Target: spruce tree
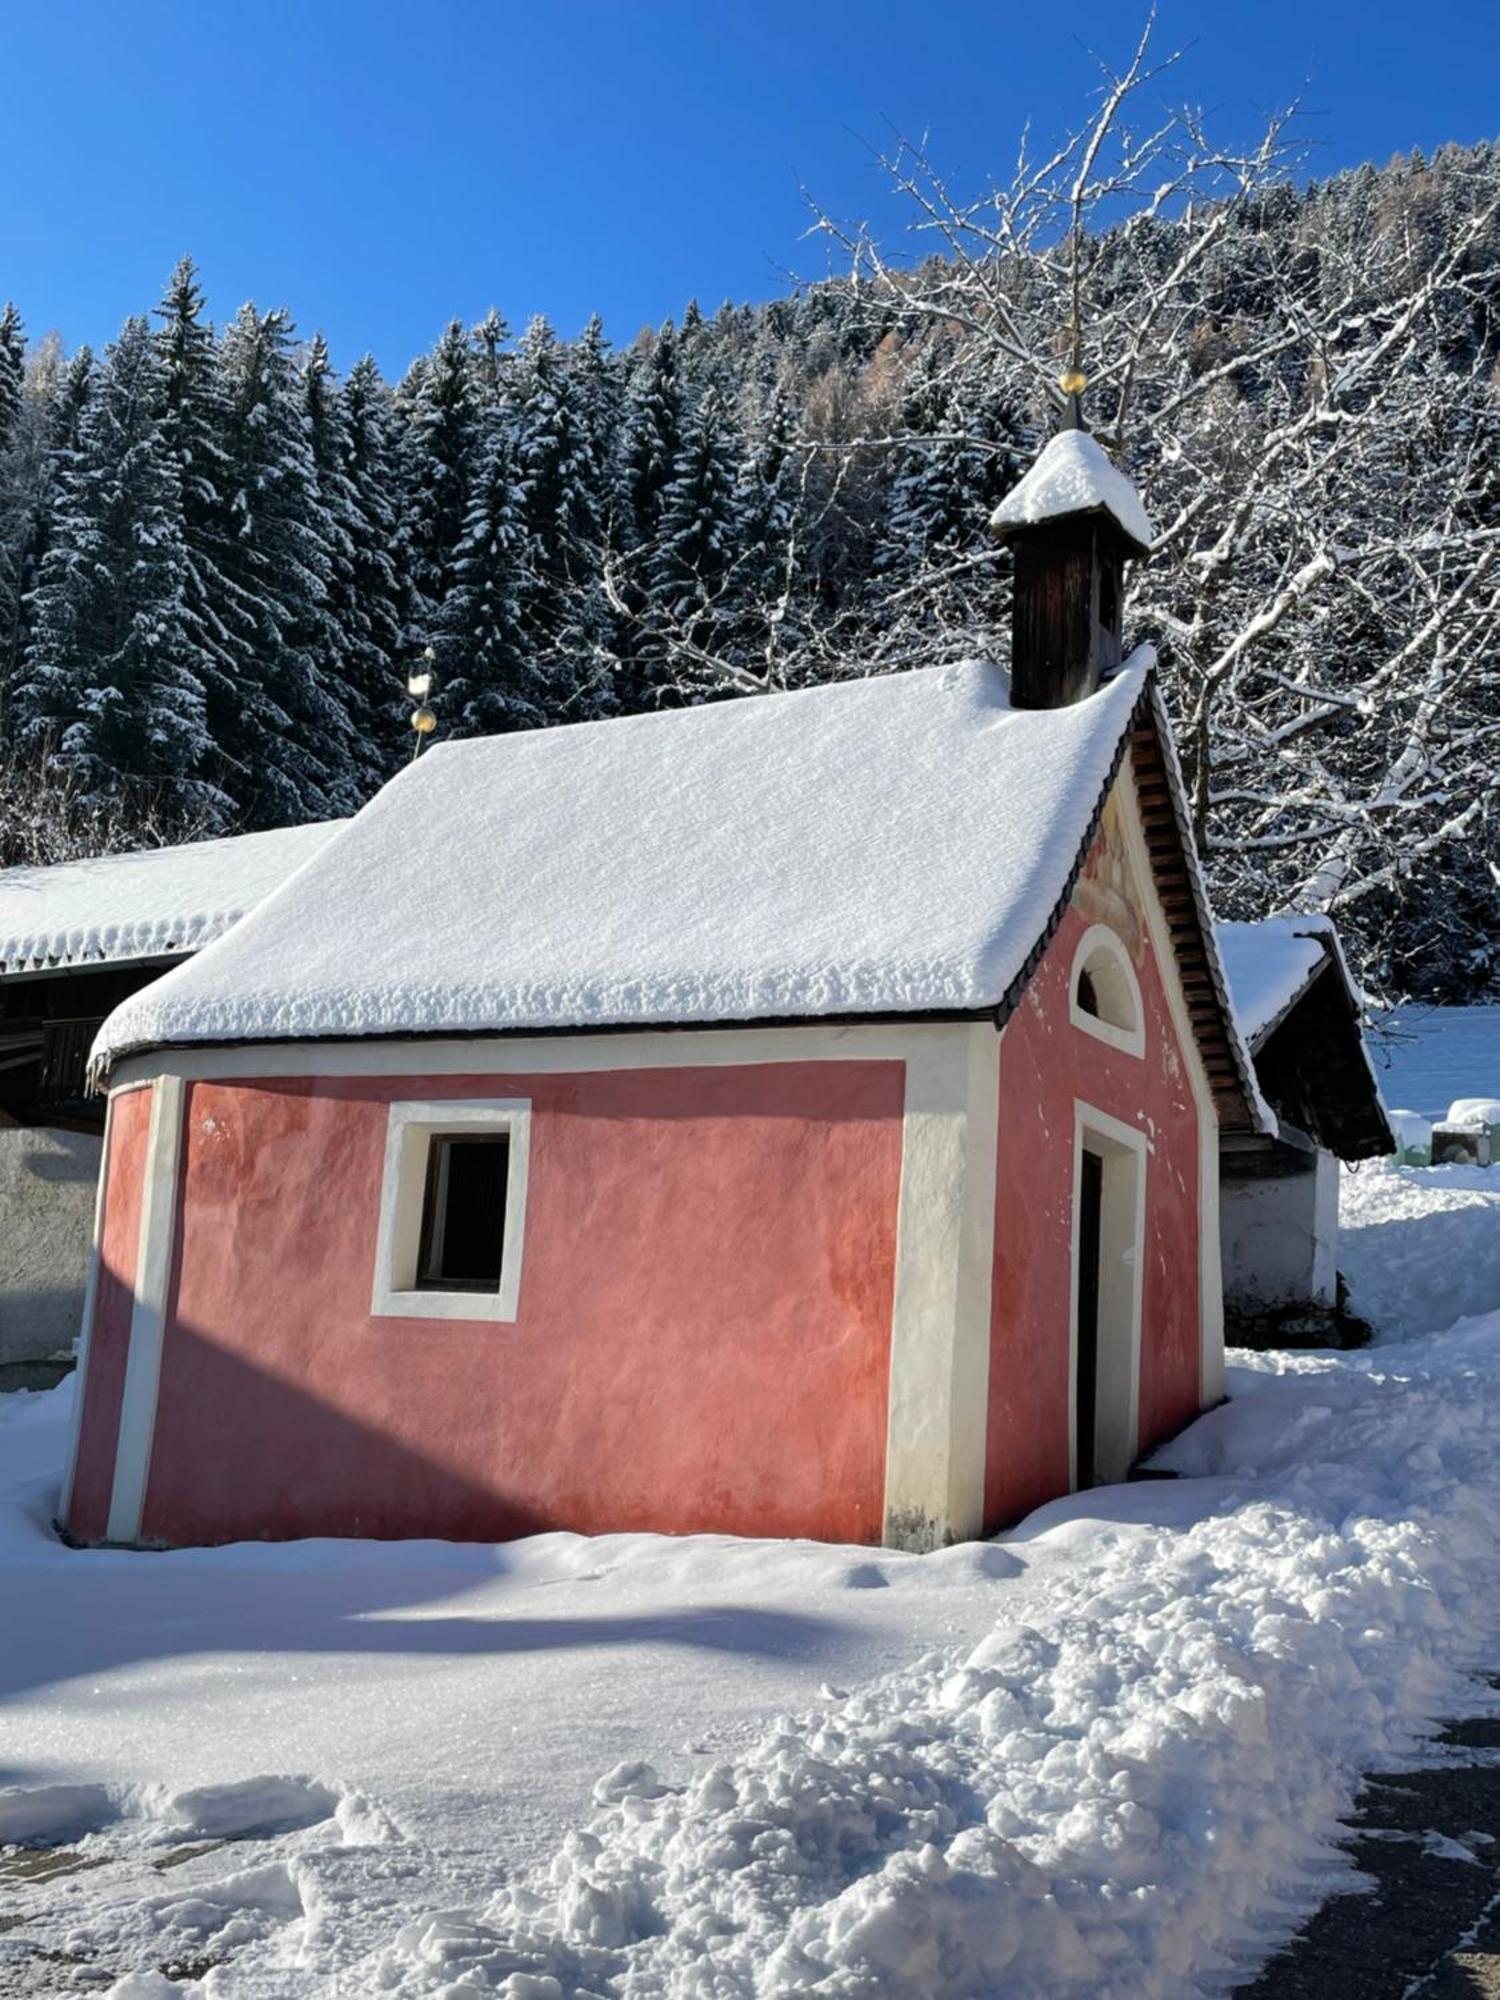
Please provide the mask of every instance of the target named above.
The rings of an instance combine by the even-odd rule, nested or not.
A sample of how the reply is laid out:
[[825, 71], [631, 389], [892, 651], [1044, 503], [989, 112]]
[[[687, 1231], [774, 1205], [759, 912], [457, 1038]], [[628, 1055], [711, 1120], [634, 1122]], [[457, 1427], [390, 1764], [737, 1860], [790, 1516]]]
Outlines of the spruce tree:
[[234, 728], [239, 703], [238, 680], [247, 639], [245, 619], [229, 587], [225, 571], [230, 535], [228, 477], [224, 438], [228, 420], [213, 329], [203, 316], [204, 300], [192, 259], [184, 258], [176, 265], [154, 314], [159, 323], [154, 337], [159, 358], [164, 436], [177, 467], [186, 568], [183, 591], [185, 637], [194, 654], [194, 669], [207, 694], [211, 727], [217, 741], [225, 742]]
[[373, 712], [376, 685], [367, 650], [367, 614], [360, 602], [359, 548], [366, 529], [350, 468], [351, 450], [344, 396], [334, 375], [325, 339], [320, 332], [311, 341], [301, 364], [302, 401], [317, 493], [319, 524], [327, 561], [325, 595], [311, 602], [304, 642], [317, 683], [347, 718], [350, 766], [340, 777], [340, 792], [351, 810], [368, 799], [386, 774], [385, 748]]
[[794, 412], [786, 395], [779, 389], [773, 392], [758, 427], [758, 434], [743, 456], [737, 482], [737, 508], [747, 594], [759, 602], [779, 595], [784, 585], [785, 561], [802, 465], [795, 449], [797, 426]]
[[798, 430], [795, 413], [787, 396], [778, 388], [773, 392], [750, 445], [742, 454], [736, 482], [735, 511], [736, 560], [735, 580], [721, 642], [738, 662], [763, 673], [768, 658], [796, 643], [804, 629], [796, 615], [789, 564], [804, 459], [795, 449]]
[[886, 526], [876, 558], [876, 568], [896, 571], [904, 578], [929, 550], [947, 540], [953, 525], [953, 455], [950, 447], [934, 438], [948, 419], [949, 399], [944, 385], [935, 377], [929, 354], [921, 351], [914, 362], [900, 404], [898, 425], [907, 440], [895, 465], [886, 506]]
[[508, 358], [503, 351], [510, 337], [510, 330], [502, 315], [492, 306], [473, 330], [472, 338], [475, 354], [475, 393], [481, 407], [493, 406], [503, 401]]
[[440, 684], [440, 703], [454, 733], [468, 736], [543, 725], [549, 718], [548, 693], [540, 649], [527, 634], [527, 606], [536, 589], [527, 563], [526, 486], [518, 467], [516, 447], [505, 412], [496, 409], [486, 423], [465, 524], [453, 561], [453, 581], [437, 622], [437, 655], [445, 676]]
[[39, 553], [36, 544], [37, 484], [40, 475], [25, 447], [21, 421], [25, 359], [24, 331], [16, 308], [8, 303], [0, 312], [0, 667], [1, 685], [11, 677], [24, 637], [24, 602]]
[[670, 478], [663, 491], [657, 540], [650, 572], [650, 617], [657, 625], [699, 647], [712, 647], [717, 625], [726, 615], [723, 593], [736, 546], [736, 473], [739, 445], [721, 397], [711, 389], [687, 418]]
[[53, 518], [64, 475], [73, 468], [82, 416], [91, 386], [94, 357], [86, 345], [65, 364], [56, 341], [45, 342], [36, 359], [7, 451], [0, 453], [0, 686], [8, 691], [22, 670], [29, 644], [31, 600], [53, 532]]
[[453, 565], [468, 516], [478, 437], [478, 399], [475, 386], [473, 348], [461, 321], [449, 325], [423, 368], [408, 378], [409, 415], [404, 441], [402, 548], [411, 600], [408, 645], [415, 652], [438, 632], [442, 608], [454, 580]]
[[27, 672], [14, 692], [13, 709], [21, 745], [37, 753], [50, 749], [77, 770], [91, 795], [125, 792], [146, 793], [172, 815], [224, 814], [228, 803], [201, 775], [214, 759], [203, 688], [195, 675], [183, 617], [183, 588], [187, 569], [177, 468], [161, 416], [161, 367], [145, 320], [130, 320], [107, 354], [96, 388], [79, 420], [77, 442], [57, 500], [53, 541], [42, 563]]
[[638, 545], [651, 542], [657, 533], [664, 490], [672, 476], [681, 439], [683, 407], [678, 372], [676, 334], [669, 319], [635, 362], [630, 378], [621, 429], [619, 503], [621, 535]]
[[0, 310], [0, 452], [4, 451], [10, 443], [20, 412], [23, 389], [26, 346], [23, 323], [15, 304], [8, 302]]
[[51, 450], [56, 454], [56, 468], [67, 470], [79, 445], [83, 417], [92, 393], [95, 372], [93, 351], [88, 345], [82, 345], [71, 358], [63, 371], [56, 402], [53, 408], [49, 441]]
[[543, 585], [554, 586], [553, 602], [594, 568], [601, 535], [598, 513], [600, 477], [578, 382], [570, 368], [565, 351], [545, 319], [533, 319], [523, 340], [517, 367], [516, 454], [525, 493], [525, 519], [530, 542], [529, 559]]
[[621, 613], [610, 572], [618, 567], [623, 528], [632, 510], [620, 491], [620, 445], [624, 403], [624, 373], [611, 353], [600, 317], [593, 314], [567, 356], [573, 403], [585, 437], [592, 484], [590, 506], [593, 546], [568, 595], [566, 622], [554, 637], [559, 663], [554, 679], [554, 696], [569, 719], [593, 719], [630, 705], [620, 663], [629, 650], [629, 622]]
[[345, 469], [351, 500], [352, 568], [341, 618], [351, 652], [346, 678], [356, 694], [351, 719], [370, 749], [378, 776], [390, 776], [406, 737], [404, 636], [407, 622], [404, 580], [399, 566], [396, 531], [398, 499], [397, 462], [392, 395], [371, 356], [357, 362], [343, 385]]
[[621, 419], [611, 553], [613, 598], [617, 606], [618, 656], [613, 675], [612, 700], [619, 709], [629, 713], [654, 704], [668, 684], [659, 623], [653, 616], [652, 596], [658, 534], [665, 491], [672, 478], [682, 440], [683, 405], [675, 330], [670, 319], [634, 358]]
[[359, 790], [348, 779], [353, 759], [353, 726], [338, 685], [329, 683], [324, 655], [332, 531], [322, 507], [306, 417], [290, 353], [292, 334], [284, 311], [261, 313], [247, 304], [225, 331], [220, 358], [227, 419], [224, 444], [230, 528], [222, 574], [235, 621], [239, 710], [224, 746], [238, 773], [238, 786], [250, 824], [267, 826], [328, 817], [349, 809]]
[[597, 313], [590, 316], [572, 349], [570, 360], [579, 393], [579, 403], [586, 422], [595, 463], [607, 485], [614, 444], [620, 421], [622, 396], [619, 370], [613, 359], [601, 317]]
[[1022, 455], [1021, 430], [1008, 399], [985, 378], [971, 385], [955, 378], [947, 357], [939, 366], [924, 360], [915, 370], [902, 407], [902, 427], [911, 438], [890, 488], [888, 523], [877, 565], [905, 576], [929, 559], [950, 559], [984, 544], [989, 513], [1017, 476]]

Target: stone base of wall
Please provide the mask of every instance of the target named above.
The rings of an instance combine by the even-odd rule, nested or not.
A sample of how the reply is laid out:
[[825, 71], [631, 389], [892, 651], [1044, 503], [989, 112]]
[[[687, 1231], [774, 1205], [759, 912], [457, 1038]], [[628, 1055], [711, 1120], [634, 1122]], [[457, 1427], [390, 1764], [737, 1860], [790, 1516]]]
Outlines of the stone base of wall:
[[44, 1391], [53, 1388], [76, 1368], [76, 1356], [69, 1355], [41, 1360], [0, 1363], [0, 1394], [18, 1391]]
[[1352, 1349], [1368, 1345], [1374, 1331], [1370, 1323], [1347, 1308], [1343, 1278], [1339, 1276], [1337, 1304], [1330, 1306], [1309, 1302], [1256, 1310], [1226, 1304], [1225, 1336], [1227, 1344], [1255, 1349]]

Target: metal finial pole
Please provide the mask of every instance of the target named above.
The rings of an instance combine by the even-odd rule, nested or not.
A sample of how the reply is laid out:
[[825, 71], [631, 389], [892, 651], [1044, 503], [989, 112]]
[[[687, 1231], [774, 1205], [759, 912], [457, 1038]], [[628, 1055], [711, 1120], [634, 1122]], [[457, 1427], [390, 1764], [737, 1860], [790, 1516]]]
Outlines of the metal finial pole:
[[436, 655], [432, 647], [424, 648], [422, 668], [408, 676], [407, 691], [419, 703], [410, 716], [410, 725], [414, 733], [413, 762], [418, 758], [427, 737], [437, 728], [437, 715], [428, 702], [434, 687]]
[[1069, 356], [1068, 363], [1058, 378], [1058, 385], [1067, 399], [1063, 429], [1083, 430], [1087, 429], [1082, 410], [1082, 395], [1088, 383], [1082, 363], [1081, 312], [1081, 259], [1080, 248], [1081, 226], [1075, 215], [1071, 245]]

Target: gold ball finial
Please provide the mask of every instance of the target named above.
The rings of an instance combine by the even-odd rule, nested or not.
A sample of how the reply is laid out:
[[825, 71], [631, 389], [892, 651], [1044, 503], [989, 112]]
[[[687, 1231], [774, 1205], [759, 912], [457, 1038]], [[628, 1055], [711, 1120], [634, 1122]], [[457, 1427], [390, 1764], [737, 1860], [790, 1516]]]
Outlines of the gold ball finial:
[[421, 737], [433, 732], [437, 726], [437, 715], [431, 707], [424, 703], [414, 710], [410, 718], [410, 726]]
[[1088, 379], [1081, 368], [1070, 367], [1064, 369], [1058, 378], [1058, 385], [1063, 394], [1069, 396], [1081, 395], [1087, 387]]

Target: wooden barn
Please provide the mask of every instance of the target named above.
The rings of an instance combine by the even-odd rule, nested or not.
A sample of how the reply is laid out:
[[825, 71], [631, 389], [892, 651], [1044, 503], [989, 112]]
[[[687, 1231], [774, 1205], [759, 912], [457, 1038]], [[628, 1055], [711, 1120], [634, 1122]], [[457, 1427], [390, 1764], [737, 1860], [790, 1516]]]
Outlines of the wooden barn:
[[1252, 1053], [1259, 1087], [1276, 1120], [1273, 1133], [1226, 1133], [1222, 1147], [1221, 1216], [1225, 1309], [1231, 1339], [1254, 1346], [1355, 1344], [1369, 1334], [1355, 1300], [1347, 1301], [1338, 1269], [1339, 1164], [1390, 1155], [1396, 1146], [1364, 1040], [1363, 1009], [1329, 917], [1313, 914], [1220, 925], [1217, 934], [1242, 1040]]
[[90, 1249], [105, 1106], [84, 1082], [89, 1050], [105, 1016], [127, 998], [218, 936], [325, 842], [333, 828], [311, 825], [134, 853], [0, 870], [0, 1386], [43, 1386], [67, 1370], [79, 1328]]
[[986, 661], [435, 748], [394, 781], [295, 877], [224, 938], [114, 1011], [94, 1051], [110, 1109], [87, 1357], [62, 1520], [78, 1541], [165, 1545], [306, 1534], [504, 1538], [544, 1529], [722, 1531], [925, 1548], [990, 1531], [1068, 1489], [1111, 1479], [1221, 1395], [1220, 1138], [1259, 1131], [1264, 1113], [1228, 1005], [1149, 647], [1121, 659], [1122, 570], [1152, 534], [1135, 493], [1090, 437], [1056, 437], [996, 518], [1018, 547], [1013, 677]]

